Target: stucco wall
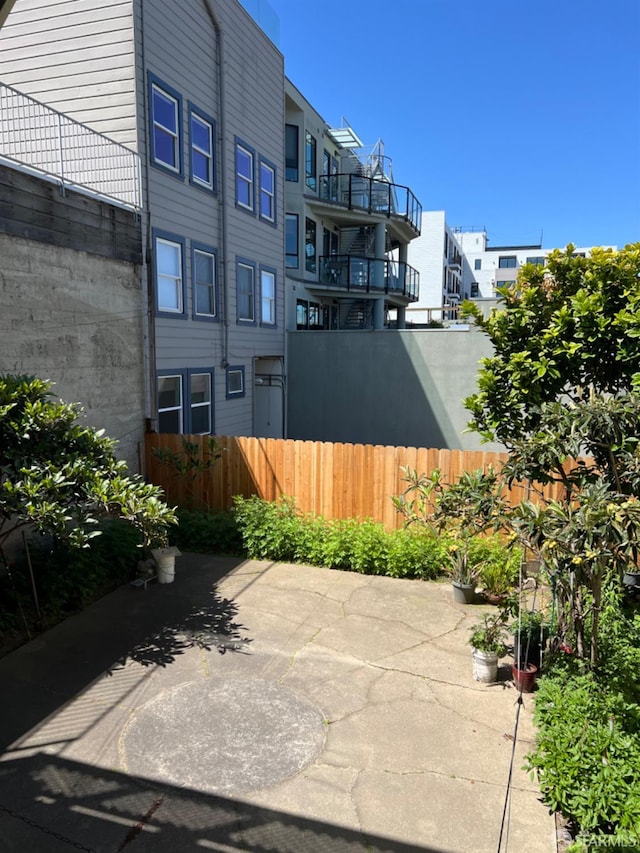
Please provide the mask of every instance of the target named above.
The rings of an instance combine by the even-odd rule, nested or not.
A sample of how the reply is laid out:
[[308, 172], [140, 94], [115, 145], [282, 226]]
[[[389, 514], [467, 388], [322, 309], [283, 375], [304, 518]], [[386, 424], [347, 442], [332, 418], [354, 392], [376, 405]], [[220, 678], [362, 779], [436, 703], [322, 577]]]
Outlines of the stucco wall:
[[363, 332], [289, 332], [287, 360], [288, 412], [287, 436], [296, 439], [476, 450], [502, 450], [499, 445], [482, 445], [477, 434], [464, 432], [469, 419], [463, 400], [475, 391], [480, 358], [492, 354], [487, 337], [472, 328], [458, 326], [451, 329]]

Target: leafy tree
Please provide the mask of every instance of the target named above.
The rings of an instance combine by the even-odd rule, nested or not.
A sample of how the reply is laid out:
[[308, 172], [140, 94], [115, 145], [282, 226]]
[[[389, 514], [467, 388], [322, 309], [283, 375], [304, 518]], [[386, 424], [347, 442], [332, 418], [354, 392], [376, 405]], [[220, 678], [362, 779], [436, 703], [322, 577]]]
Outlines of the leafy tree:
[[114, 453], [115, 441], [105, 436], [102, 431], [82, 425], [76, 421], [82, 410], [80, 406], [54, 400], [50, 392], [51, 382], [29, 376], [0, 375], [0, 559], [6, 561], [3, 549], [9, 536], [20, 528], [29, 527], [80, 547], [88, 545], [90, 539], [100, 533], [99, 518], [106, 515], [122, 517], [139, 529], [146, 544], [166, 540], [167, 525], [175, 523], [175, 513], [162, 501], [160, 488], [145, 483], [139, 476], [128, 476], [126, 463], [117, 460]]
[[511, 454], [502, 472], [507, 482], [560, 483], [565, 487], [563, 499], [546, 503], [522, 502], [510, 511], [508, 521], [519, 540], [542, 559], [555, 585], [559, 605], [561, 637], [595, 668], [598, 664], [599, 615], [604, 591], [629, 566], [637, 566], [640, 549], [640, 243], [618, 251], [595, 249], [590, 258], [574, 257], [573, 247], [550, 254], [546, 267], [524, 266], [516, 283], [499, 289], [503, 306], [484, 319], [474, 305], [465, 310], [490, 337], [495, 353], [484, 361], [476, 394], [465, 401], [472, 414], [471, 426], [487, 438], [503, 442]]
[[524, 265], [516, 282], [497, 288], [503, 305], [485, 319], [477, 305], [465, 302], [464, 311], [490, 337], [495, 354], [484, 359], [477, 392], [465, 401], [472, 414], [471, 427], [488, 439], [500, 441], [509, 449], [514, 441], [534, 431], [540, 420], [540, 407], [543, 403], [563, 400], [579, 402], [591, 388], [597, 394], [620, 394], [640, 385], [640, 242], [619, 250], [593, 249], [590, 257], [574, 256], [573, 245], [548, 255], [546, 266]]

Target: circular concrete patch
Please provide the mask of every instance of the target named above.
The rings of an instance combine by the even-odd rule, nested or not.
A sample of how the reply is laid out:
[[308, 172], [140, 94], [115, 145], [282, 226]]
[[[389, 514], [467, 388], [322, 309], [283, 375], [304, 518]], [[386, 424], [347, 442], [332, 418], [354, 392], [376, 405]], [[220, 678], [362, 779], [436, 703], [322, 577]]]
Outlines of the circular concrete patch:
[[325, 729], [322, 716], [312, 704], [285, 688], [267, 681], [234, 679], [191, 682], [164, 692], [141, 707], [125, 728], [121, 740], [124, 762], [129, 773], [207, 792], [231, 794], [269, 787], [297, 773], [317, 756], [324, 745]]

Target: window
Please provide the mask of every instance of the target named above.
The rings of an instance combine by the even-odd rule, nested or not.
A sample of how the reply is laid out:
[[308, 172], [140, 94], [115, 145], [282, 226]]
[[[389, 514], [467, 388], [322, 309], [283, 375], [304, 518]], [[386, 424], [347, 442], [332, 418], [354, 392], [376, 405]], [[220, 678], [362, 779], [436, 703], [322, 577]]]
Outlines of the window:
[[308, 316], [309, 322], [309, 329], [314, 328], [315, 329], [322, 328], [322, 317], [321, 306], [317, 303], [309, 302], [309, 312]]
[[255, 322], [255, 266], [248, 262], [239, 261], [237, 265], [236, 281], [237, 299], [237, 317], [238, 321], [249, 322]]
[[265, 160], [261, 160], [259, 173], [260, 175], [260, 187], [259, 191], [260, 203], [260, 217], [272, 223], [275, 223], [276, 217], [275, 196], [276, 188], [276, 172], [274, 167]]
[[189, 104], [190, 155], [190, 179], [192, 184], [208, 189], [213, 190], [215, 186], [214, 161], [214, 123], [212, 119], [206, 118]]
[[153, 76], [149, 74], [149, 101], [151, 133], [150, 138], [151, 150], [150, 154], [152, 163], [177, 175], [182, 176], [182, 159], [180, 130], [181, 120], [181, 96]]
[[316, 224], [314, 220], [306, 218], [305, 223], [305, 267], [307, 271], [315, 273], [317, 268], [316, 253]]
[[538, 266], [545, 266], [545, 256], [534, 256], [526, 258], [526, 263]]
[[481, 270], [481, 259], [475, 259], [474, 264], [474, 270]]
[[298, 300], [296, 307], [296, 325], [298, 330], [308, 329], [308, 302], [303, 300]]
[[331, 231], [327, 228], [323, 228], [323, 254], [325, 257], [337, 255], [338, 253], [338, 235], [335, 231]]
[[195, 369], [179, 369], [159, 371], [158, 382], [158, 431], [162, 433], [183, 434], [211, 434], [213, 430], [213, 406], [212, 402], [213, 368], [197, 368]]
[[286, 268], [299, 268], [299, 250], [298, 227], [298, 215], [286, 213], [286, 220], [285, 242], [286, 248]]
[[236, 146], [236, 203], [240, 206], [252, 211], [254, 210], [254, 152], [237, 141]]
[[320, 330], [329, 328], [329, 313], [328, 309], [319, 303], [302, 300], [297, 300], [296, 311], [296, 326], [298, 330], [306, 330], [311, 329]]
[[316, 148], [316, 139], [307, 131], [305, 131], [305, 175], [306, 185], [315, 192], [317, 184]]
[[226, 371], [226, 398], [241, 397], [245, 396], [245, 370], [244, 366], [229, 366]]
[[299, 165], [298, 142], [298, 126], [287, 124], [285, 128], [285, 176], [287, 181], [299, 181]]
[[184, 283], [183, 250], [184, 242], [179, 238], [173, 238], [169, 235], [163, 236], [155, 235], [155, 254], [157, 307], [158, 311], [176, 314], [184, 314]]
[[182, 375], [167, 375], [158, 377], [158, 432], [163, 433], [178, 434], [183, 432]]
[[516, 256], [500, 256], [498, 265], [500, 269], [509, 268], [516, 268], [517, 264], [517, 260]]
[[203, 247], [198, 247], [193, 243], [192, 268], [193, 298], [193, 306], [194, 315], [200, 318], [207, 318], [212, 319], [217, 318], [217, 302], [216, 287], [217, 283], [216, 268], [216, 256], [214, 252]]
[[479, 296], [479, 286], [477, 282], [473, 282], [472, 284], [471, 282], [471, 297], [474, 298], [478, 298]]
[[276, 306], [275, 302], [276, 296], [276, 276], [275, 271], [265, 269], [261, 269], [260, 273], [261, 279], [261, 323], [271, 325], [275, 325], [276, 321]]
[[210, 372], [199, 372], [189, 371], [190, 389], [190, 418], [189, 433], [194, 434], [210, 434], [212, 430], [212, 396], [211, 392], [212, 376]]

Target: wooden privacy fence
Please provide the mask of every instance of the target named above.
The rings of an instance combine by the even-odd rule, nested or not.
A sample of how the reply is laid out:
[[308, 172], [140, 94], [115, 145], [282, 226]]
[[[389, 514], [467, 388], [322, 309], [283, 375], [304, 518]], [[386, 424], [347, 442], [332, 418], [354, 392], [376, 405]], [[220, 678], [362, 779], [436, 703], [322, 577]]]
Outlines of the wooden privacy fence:
[[[207, 457], [208, 437], [149, 433], [145, 440], [147, 478], [164, 489], [168, 503], [172, 505], [226, 509], [231, 508], [233, 495], [257, 495], [268, 500], [275, 500], [284, 495], [295, 499], [298, 509], [333, 519], [360, 517], [382, 522], [387, 529], [400, 528], [404, 521], [392, 506], [391, 497], [405, 490], [402, 467], [411, 467], [424, 474], [438, 467], [448, 482], [455, 480], [462, 472], [492, 466], [498, 470], [508, 455], [488, 452], [337, 443], [246, 437], [215, 437], [222, 455], [210, 469], [191, 476], [178, 474], [154, 455], [153, 450], [162, 447], [174, 452], [182, 452], [184, 438], [199, 445], [203, 456]], [[527, 497], [526, 487], [513, 487], [510, 498], [516, 501]], [[545, 489], [545, 497], [556, 497], [554, 488]]]

